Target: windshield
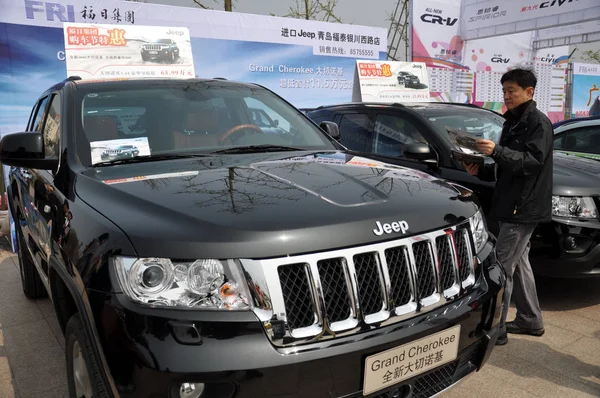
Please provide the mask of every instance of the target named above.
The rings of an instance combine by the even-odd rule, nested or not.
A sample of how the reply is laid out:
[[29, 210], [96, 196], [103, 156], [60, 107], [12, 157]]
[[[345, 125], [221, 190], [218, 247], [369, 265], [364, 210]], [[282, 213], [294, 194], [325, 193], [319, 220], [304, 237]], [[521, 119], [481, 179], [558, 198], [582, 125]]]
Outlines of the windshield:
[[468, 109], [457, 109], [453, 108], [440, 111], [439, 109], [428, 111], [425, 116], [440, 132], [447, 134], [447, 127], [461, 130], [475, 137], [488, 139], [497, 142], [500, 138], [504, 120], [501, 116], [486, 110]]
[[98, 91], [82, 93], [80, 115], [81, 129], [86, 139], [78, 140], [80, 157], [86, 166], [109, 161], [169, 154], [195, 154], [208, 153], [229, 148], [252, 146], [270, 146], [291, 147], [303, 150], [331, 150], [336, 148], [329, 138], [296, 109], [267, 90], [235, 84], [208, 82], [188, 82], [162, 86], [146, 84], [137, 88], [125, 87], [121, 90], [114, 90], [115, 84], [111, 84], [112, 91]]
[[171, 44], [171, 39], [159, 39], [155, 42], [160, 43], [167, 44]]

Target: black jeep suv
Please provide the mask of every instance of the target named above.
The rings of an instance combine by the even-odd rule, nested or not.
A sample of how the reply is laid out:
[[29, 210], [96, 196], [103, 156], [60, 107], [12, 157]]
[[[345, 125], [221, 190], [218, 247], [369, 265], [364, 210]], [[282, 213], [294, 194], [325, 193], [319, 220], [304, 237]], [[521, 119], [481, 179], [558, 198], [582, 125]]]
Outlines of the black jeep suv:
[[140, 52], [143, 61], [166, 61], [170, 63], [174, 63], [179, 58], [180, 52], [178, 45], [173, 39], [159, 39], [152, 42], [146, 42], [141, 45]]
[[[312, 397], [318, 394], [334, 397], [429, 397], [447, 388], [486, 363], [496, 340], [505, 277], [495, 257], [494, 243], [470, 191], [419, 172], [370, 159], [345, 150], [330, 136], [337, 137], [335, 125], [324, 123], [321, 128], [281, 98], [261, 86], [218, 80], [156, 80], [84, 81], [73, 77], [45, 91], [34, 106], [26, 132], [7, 135], [0, 142], [0, 161], [13, 166], [8, 187], [11, 214], [15, 221], [23, 289], [28, 298], [50, 294], [64, 336], [70, 396], [99, 398], [110, 397], [226, 398], [231, 397]], [[147, 141], [151, 155], [93, 162], [91, 143], [121, 139], [115, 119], [136, 116], [141, 119], [137, 140]], [[250, 109], [263, 109], [278, 119], [282, 134], [266, 133], [252, 122]]]
[[408, 88], [413, 87], [419, 87], [420, 89], [421, 84], [420, 79], [415, 75], [409, 72], [400, 71], [398, 74], [397, 79], [399, 84], [404, 86]]
[[[461, 162], [453, 157], [452, 150], [457, 150], [447, 132], [448, 128], [460, 129], [476, 137], [498, 141], [505, 117], [497, 113], [474, 105], [430, 102], [426, 103], [386, 104], [378, 103], [353, 103], [324, 106], [306, 111], [307, 115], [317, 122], [332, 121], [340, 125], [341, 143], [348, 148], [362, 153], [381, 161], [416, 169], [462, 185], [474, 191], [484, 210], [491, 232], [497, 232], [497, 222], [489, 216], [494, 183], [482, 181], [468, 174]], [[558, 277], [585, 277], [600, 276], [600, 162], [558, 152], [554, 152], [553, 195], [553, 221], [539, 226], [533, 236], [530, 254], [533, 270], [539, 275]]]

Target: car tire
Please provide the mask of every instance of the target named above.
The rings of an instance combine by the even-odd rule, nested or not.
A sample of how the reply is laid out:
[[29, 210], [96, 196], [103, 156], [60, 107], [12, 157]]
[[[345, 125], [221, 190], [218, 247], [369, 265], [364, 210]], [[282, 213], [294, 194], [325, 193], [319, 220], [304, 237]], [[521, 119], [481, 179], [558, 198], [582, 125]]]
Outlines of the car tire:
[[21, 281], [23, 291], [26, 297], [30, 299], [38, 299], [47, 296], [47, 292], [42, 280], [35, 266], [27, 247], [20, 227], [17, 227], [18, 251], [18, 258]]
[[68, 321], [65, 331], [65, 351], [68, 388], [70, 398], [109, 398], [108, 390], [101, 376], [101, 370], [94, 358], [91, 343], [85, 332], [82, 322], [78, 313], [74, 313]]

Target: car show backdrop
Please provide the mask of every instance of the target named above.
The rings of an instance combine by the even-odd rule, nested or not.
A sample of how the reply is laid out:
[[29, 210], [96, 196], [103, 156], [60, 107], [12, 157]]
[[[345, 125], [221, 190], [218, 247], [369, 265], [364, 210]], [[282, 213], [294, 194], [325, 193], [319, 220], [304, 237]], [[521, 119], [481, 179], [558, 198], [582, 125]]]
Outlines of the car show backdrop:
[[[546, 113], [552, 121], [564, 120], [567, 84], [568, 46], [557, 47], [538, 51], [533, 51], [532, 46], [535, 32], [525, 32], [473, 40], [463, 41], [460, 34], [461, 17], [461, 0], [444, 0], [416, 1], [411, 2], [412, 20], [411, 45], [413, 62], [424, 62], [427, 66], [429, 78], [431, 99], [436, 101], [472, 103], [496, 111], [504, 112], [502, 89], [500, 79], [503, 73], [516, 66], [525, 66], [533, 68], [538, 78], [538, 83], [534, 97], [540, 109]], [[478, 8], [475, 18], [490, 18], [499, 11], [500, 5]]]
[[572, 88], [572, 117], [600, 116], [600, 64], [573, 63]]
[[[298, 107], [314, 107], [325, 103], [351, 100], [356, 59], [385, 59], [387, 52], [387, 29], [305, 20], [133, 2], [106, 0], [55, 0], [51, 2], [32, 0], [0, 0], [0, 88], [3, 94], [0, 98], [0, 133], [10, 133], [24, 130], [33, 105], [41, 92], [67, 77], [67, 65], [63, 24], [86, 24], [93, 27], [107, 24], [120, 26], [126, 30], [132, 26], [177, 27], [189, 30], [192, 60], [188, 60], [183, 50], [175, 63], [182, 65], [192, 61], [196, 76], [206, 78], [218, 77], [261, 84], [273, 90]], [[171, 71], [172, 56], [168, 55], [163, 59], [149, 59], [140, 63], [147, 66], [156, 61], [159, 68], [153, 68], [156, 77], [162, 71]], [[169, 39], [176, 35], [153, 37], [144, 36], [144, 40]], [[90, 59], [89, 65], [97, 64], [98, 59]], [[117, 43], [120, 37], [112, 37]], [[144, 46], [139, 40], [136, 45]]]

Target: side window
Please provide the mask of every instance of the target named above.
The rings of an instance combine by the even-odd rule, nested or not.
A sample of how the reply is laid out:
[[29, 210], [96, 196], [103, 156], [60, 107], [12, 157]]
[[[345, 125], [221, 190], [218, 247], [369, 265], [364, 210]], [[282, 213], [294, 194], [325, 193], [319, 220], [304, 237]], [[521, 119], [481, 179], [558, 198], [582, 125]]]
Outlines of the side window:
[[45, 116], [45, 110], [49, 97], [45, 97], [39, 102], [33, 118], [28, 130], [31, 131], [35, 131], [40, 132], [42, 128], [42, 123]]
[[48, 116], [45, 121], [43, 133], [44, 140], [45, 156], [48, 157], [57, 157], [59, 150], [60, 122], [60, 115], [61, 111], [60, 104], [60, 95], [55, 93], [52, 98], [48, 112]]
[[415, 125], [404, 117], [389, 115], [378, 115], [375, 126], [375, 132], [373, 140], [373, 152], [381, 155], [393, 157], [403, 157], [403, 152], [406, 145], [417, 142], [427, 143]]
[[341, 135], [340, 143], [349, 149], [363, 152], [368, 150], [367, 145], [371, 136], [369, 128], [370, 126], [370, 119], [368, 115], [364, 114], [344, 114], [341, 119], [339, 127]]
[[557, 137], [554, 138], [554, 149], [557, 150], [561, 150], [565, 149], [563, 146], [563, 139], [565, 136], [566, 135], [562, 134]]
[[568, 132], [565, 138], [564, 149], [577, 152], [596, 153], [600, 153], [600, 126], [592, 126], [571, 130], [573, 131]]

